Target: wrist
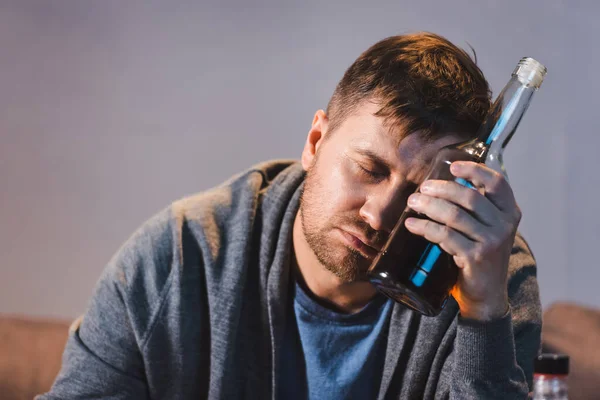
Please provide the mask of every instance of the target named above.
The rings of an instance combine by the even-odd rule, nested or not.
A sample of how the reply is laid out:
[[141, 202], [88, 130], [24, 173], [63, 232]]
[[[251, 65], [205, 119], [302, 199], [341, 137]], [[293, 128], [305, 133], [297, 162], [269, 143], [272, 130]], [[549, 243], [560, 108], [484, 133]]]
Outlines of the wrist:
[[459, 305], [460, 309], [460, 315], [464, 318], [480, 321], [489, 321], [501, 318], [509, 311], [509, 303], [507, 298], [496, 301], [490, 302], [475, 303]]

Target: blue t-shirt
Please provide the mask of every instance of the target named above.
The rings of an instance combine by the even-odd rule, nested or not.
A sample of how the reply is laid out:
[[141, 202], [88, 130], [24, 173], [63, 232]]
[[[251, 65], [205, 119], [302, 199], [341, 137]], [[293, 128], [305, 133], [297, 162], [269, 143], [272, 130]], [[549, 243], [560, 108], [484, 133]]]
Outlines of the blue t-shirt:
[[279, 386], [280, 398], [291, 399], [361, 399], [376, 398], [379, 391], [385, 356], [390, 315], [393, 302], [378, 294], [371, 302], [358, 312], [351, 314], [338, 313], [319, 304], [308, 295], [300, 286], [296, 283], [293, 305], [293, 314], [288, 317], [287, 322], [282, 361], [281, 381]]

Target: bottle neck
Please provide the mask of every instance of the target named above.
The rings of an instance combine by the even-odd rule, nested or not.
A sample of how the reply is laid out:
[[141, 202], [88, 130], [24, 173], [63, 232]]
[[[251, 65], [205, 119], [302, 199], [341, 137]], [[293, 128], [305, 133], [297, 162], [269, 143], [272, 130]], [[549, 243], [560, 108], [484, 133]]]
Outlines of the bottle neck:
[[486, 148], [482, 158], [484, 158], [489, 153], [501, 154], [513, 135], [529, 104], [532, 97], [536, 90], [534, 86], [523, 84], [514, 74], [511, 79], [498, 96], [491, 109], [486, 119], [479, 130], [476, 141], [482, 143]]

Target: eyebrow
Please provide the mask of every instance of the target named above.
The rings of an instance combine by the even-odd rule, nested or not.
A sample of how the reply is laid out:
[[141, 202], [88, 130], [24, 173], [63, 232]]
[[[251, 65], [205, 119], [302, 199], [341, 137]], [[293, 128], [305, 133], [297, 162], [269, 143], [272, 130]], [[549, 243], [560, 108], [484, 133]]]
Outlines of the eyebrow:
[[366, 157], [370, 159], [376, 164], [380, 167], [383, 167], [387, 169], [387, 170], [391, 170], [391, 167], [387, 161], [382, 158], [374, 152], [372, 150], [363, 148], [355, 148], [354, 151], [361, 155]]

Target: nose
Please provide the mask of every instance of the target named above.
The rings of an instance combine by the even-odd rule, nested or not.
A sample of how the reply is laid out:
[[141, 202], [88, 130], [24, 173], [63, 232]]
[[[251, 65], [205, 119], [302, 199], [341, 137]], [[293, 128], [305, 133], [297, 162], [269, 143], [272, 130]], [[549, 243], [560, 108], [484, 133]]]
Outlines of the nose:
[[363, 220], [369, 224], [371, 228], [377, 231], [383, 231], [389, 235], [405, 207], [408, 196], [416, 190], [416, 186], [408, 185], [405, 184], [400, 187], [392, 188], [383, 192], [379, 192], [369, 195], [360, 210], [359, 214]]

